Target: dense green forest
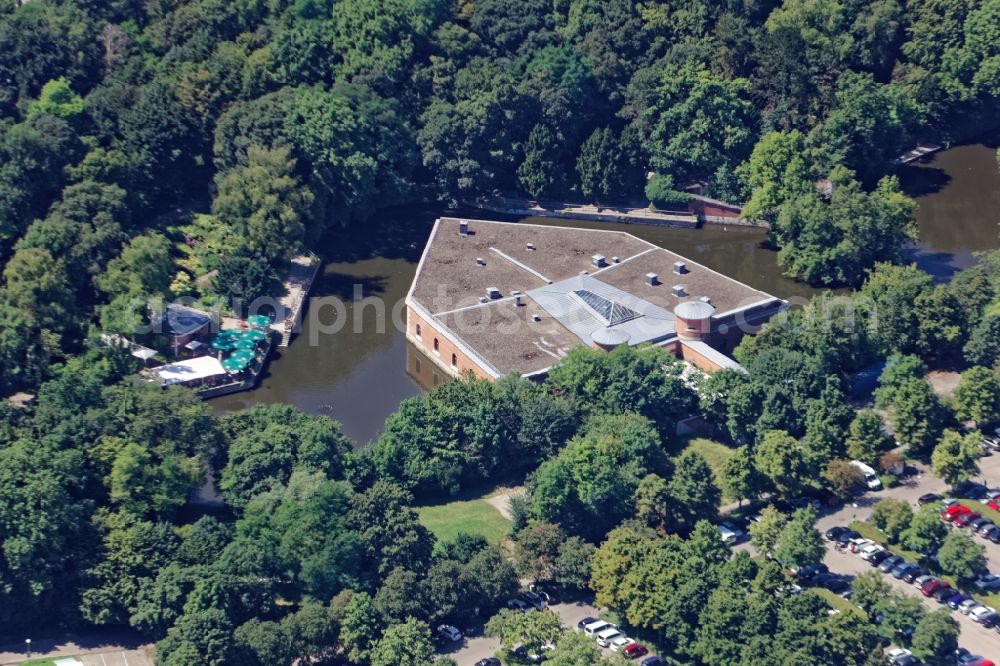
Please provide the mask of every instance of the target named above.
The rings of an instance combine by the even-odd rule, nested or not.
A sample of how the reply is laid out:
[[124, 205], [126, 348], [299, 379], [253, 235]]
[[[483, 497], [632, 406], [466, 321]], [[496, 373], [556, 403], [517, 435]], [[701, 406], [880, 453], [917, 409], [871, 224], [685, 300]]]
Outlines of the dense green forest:
[[[748, 372], [725, 371], [695, 380], [682, 377], [680, 361], [659, 349], [573, 350], [540, 385], [518, 377], [450, 382], [402, 404], [373, 446], [356, 450], [336, 422], [283, 405], [261, 406], [217, 418], [187, 389], [130, 382], [131, 357], [117, 348], [96, 348], [56, 369], [27, 409], [0, 403], [0, 626], [8, 639], [44, 625], [51, 631], [128, 624], [156, 643], [158, 662], [167, 666], [285, 664], [302, 657], [329, 664], [447, 666], [449, 659], [434, 660], [430, 626], [489, 619], [486, 630], [512, 644], [515, 636], [552, 636], [552, 613], [513, 614], [502, 607], [526, 577], [553, 583], [571, 596], [587, 589], [679, 664], [711, 663], [720, 650], [745, 665], [782, 664], [820, 654], [825, 664], [882, 664], [879, 635], [897, 625], [876, 626], [858, 612], [830, 616], [826, 601], [812, 593], [786, 597], [784, 575], [776, 563], [732, 555], [710, 523], [724, 499], [795, 498], [816, 490], [818, 480], [844, 498], [855, 490], [848, 457], [888, 468], [884, 413], [900, 442], [953, 483], [975, 471], [979, 439], [959, 436], [968, 421], [987, 423], [1000, 418], [999, 336], [1000, 254], [994, 253], [944, 287], [913, 268], [882, 264], [856, 295], [818, 297], [807, 307], [784, 314], [736, 350]], [[502, 548], [470, 533], [439, 542], [418, 520], [413, 506], [499, 483], [525, 483], [526, 495], [512, 503], [511, 540]], [[810, 509], [784, 516], [769, 509], [766, 527], [753, 531], [755, 545], [788, 566], [811, 562], [824, 550]], [[954, 646], [958, 626], [892, 595], [878, 602], [886, 615], [918, 625], [911, 644], [925, 657]], [[675, 434], [676, 419], [699, 409], [733, 452], [719, 471]], [[856, 369], [887, 356], [872, 409], [855, 410], [847, 401], [848, 380]], [[550, 661], [568, 666], [600, 664], [593, 642], [567, 632]], [[952, 400], [941, 400], [922, 378], [928, 366], [944, 364], [965, 369]], [[215, 470], [225, 509], [205, 513], [187, 503], [209, 467]], [[941, 544], [936, 516], [926, 530], [914, 516], [903, 541]]]
[[[911, 204], [888, 173], [894, 156], [923, 136], [945, 142], [987, 125], [997, 110], [1000, 79], [997, 0], [738, 0], [635, 3], [627, 0], [363, 0], [338, 2], [263, 0], [173, 2], [35, 0], [0, 5], [0, 310], [0, 393], [32, 387], [49, 375], [49, 364], [81, 351], [88, 336], [98, 331], [129, 333], [155, 297], [252, 297], [267, 293], [289, 254], [325, 235], [362, 234], [378, 207], [418, 201], [471, 202], [497, 193], [594, 201], [625, 200], [683, 206], [683, 186], [701, 182], [710, 196], [746, 203], [746, 215], [772, 222], [771, 237], [788, 272], [815, 284], [859, 285], [876, 261], [897, 261], [900, 247], [914, 232]], [[817, 198], [814, 182], [826, 178], [834, 185], [830, 199]]]

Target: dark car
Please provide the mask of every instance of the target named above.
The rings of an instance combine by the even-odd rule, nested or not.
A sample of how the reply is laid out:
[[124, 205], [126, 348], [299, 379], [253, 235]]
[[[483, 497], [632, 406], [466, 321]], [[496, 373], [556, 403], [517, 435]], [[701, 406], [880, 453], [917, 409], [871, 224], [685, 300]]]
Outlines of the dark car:
[[1000, 614], [994, 612], [984, 616], [979, 617], [979, 622], [983, 627], [990, 628], [997, 627], [1000, 622]]
[[963, 481], [956, 485], [953, 490], [953, 496], [972, 499], [981, 497], [988, 489], [985, 485], [969, 481]]
[[804, 581], [814, 578], [818, 575], [828, 573], [829, 569], [827, 565], [822, 563], [815, 564], [807, 565], [798, 570], [796, 574], [797, 579]]
[[1000, 526], [998, 526], [990, 531], [984, 536], [993, 543], [1000, 544]]
[[474, 666], [501, 666], [501, 661], [496, 658], [490, 657], [477, 661]]
[[906, 563], [903, 557], [896, 555], [891, 555], [881, 562], [878, 566], [879, 570], [884, 573], [890, 573], [896, 566]]
[[825, 573], [818, 576], [812, 581], [817, 585], [835, 593], [845, 590], [849, 587], [849, 583], [842, 577], [835, 574]]
[[589, 617], [591, 616], [586, 616], [580, 620], [577, 624], [577, 628], [581, 630], [587, 625], [597, 621], [597, 618]]
[[921, 496], [917, 499], [917, 505], [922, 506], [934, 502], [939, 501], [944, 498], [940, 495], [935, 493], [928, 493]]
[[987, 535], [990, 530], [996, 527], [995, 523], [991, 520], [987, 519], [988, 520], [983, 521], [976, 527], [976, 531], [979, 536], [984, 537]]
[[941, 604], [945, 604], [951, 597], [955, 595], [955, 590], [952, 588], [942, 586], [935, 590], [930, 596]]
[[954, 594], [946, 600], [946, 603], [950, 609], [954, 610], [958, 610], [959, 605], [966, 600], [971, 599], [971, 595], [963, 593]]
[[825, 536], [827, 540], [831, 541], [835, 541], [843, 534], [849, 530], [849, 528], [842, 526], [836, 526], [829, 529], [825, 532]]
[[912, 584], [916, 578], [926, 574], [924, 569], [918, 565], [913, 565], [912, 567], [908, 568], [901, 578], [904, 582]]
[[905, 560], [894, 566], [890, 573], [897, 579], [901, 579], [909, 569], [918, 566], [912, 563], [906, 562]]
[[643, 659], [640, 666], [666, 666], [666, 662], [661, 658], [654, 655]]
[[974, 511], [969, 511], [971, 512], [961, 514], [956, 517], [953, 522], [955, 525], [961, 528], [965, 528], [977, 519], [981, 518], [981, 513]]
[[980, 529], [986, 526], [994, 524], [990, 519], [980, 517], [969, 522], [968, 526], [971, 532], [978, 533]]
[[883, 550], [871, 554], [867, 560], [869, 565], [875, 567], [880, 565], [881, 563], [894, 556], [891, 552]]
[[837, 546], [843, 547], [851, 540], [860, 536], [860, 534], [853, 530], [848, 530], [840, 535], [836, 540]]

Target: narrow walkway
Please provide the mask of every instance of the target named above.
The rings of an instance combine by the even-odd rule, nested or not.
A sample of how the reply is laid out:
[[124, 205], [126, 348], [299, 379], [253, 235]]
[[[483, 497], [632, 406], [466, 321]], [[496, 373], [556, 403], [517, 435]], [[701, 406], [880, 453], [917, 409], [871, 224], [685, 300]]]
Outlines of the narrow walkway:
[[292, 335], [298, 326], [303, 307], [321, 263], [316, 255], [298, 255], [292, 259], [288, 275], [283, 284], [284, 288], [282, 296], [278, 300], [284, 314], [284, 318], [273, 322], [270, 327], [281, 335], [280, 347], [287, 347], [290, 342]]
[[497, 198], [476, 202], [469, 202], [470, 206], [508, 214], [547, 217], [619, 222], [694, 228], [698, 226], [699, 220], [695, 214], [688, 212], [669, 212], [654, 210], [647, 208], [635, 208], [623, 206], [601, 206], [590, 204], [549, 201], [533, 201], [510, 198]]

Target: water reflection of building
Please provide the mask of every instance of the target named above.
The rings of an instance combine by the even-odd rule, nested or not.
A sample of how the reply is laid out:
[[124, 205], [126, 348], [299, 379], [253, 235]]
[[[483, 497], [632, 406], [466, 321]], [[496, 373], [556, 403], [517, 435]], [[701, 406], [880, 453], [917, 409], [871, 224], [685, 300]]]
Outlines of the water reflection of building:
[[693, 365], [709, 371], [738, 366], [728, 355], [745, 334], [754, 332], [772, 316], [788, 306], [786, 302], [624, 232], [446, 218], [439, 219], [434, 226], [407, 297], [407, 338], [421, 358], [408, 351], [407, 371], [422, 387], [432, 388], [438, 375], [459, 376], [469, 371], [481, 378], [496, 378], [512, 372], [540, 378], [572, 348], [582, 344], [601, 349], [646, 343], [662, 346]]
[[406, 373], [412, 379], [425, 391], [432, 390], [442, 383], [452, 379], [452, 375], [438, 366], [420, 349], [407, 339], [406, 346]]

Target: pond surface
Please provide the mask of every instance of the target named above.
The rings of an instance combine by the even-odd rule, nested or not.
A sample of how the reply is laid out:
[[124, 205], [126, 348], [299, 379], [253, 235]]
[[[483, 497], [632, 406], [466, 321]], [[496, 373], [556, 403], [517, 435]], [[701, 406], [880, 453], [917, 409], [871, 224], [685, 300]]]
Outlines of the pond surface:
[[[402, 401], [446, 378], [405, 340], [403, 330], [392, 323], [403, 315], [402, 305], [430, 228], [441, 211], [424, 208], [384, 212], [365, 229], [320, 249], [329, 258], [314, 288], [313, 297], [338, 297], [345, 305], [339, 315], [346, 325], [336, 333], [321, 332], [336, 321], [331, 307], [320, 307], [306, 313], [304, 327], [288, 348], [275, 355], [257, 390], [213, 399], [210, 405], [222, 412], [262, 403], [288, 402], [309, 413], [327, 415], [342, 422], [346, 434], [362, 445], [376, 438], [385, 420]], [[910, 253], [922, 268], [943, 280], [975, 262], [972, 252], [1000, 248], [1000, 183], [995, 146], [979, 144], [949, 149], [921, 164], [903, 168], [899, 174], [905, 190], [917, 199], [920, 242]], [[771, 294], [794, 301], [817, 293], [814, 289], [783, 276], [762, 229], [708, 225], [699, 230], [526, 217], [528, 222], [589, 228], [622, 229]], [[361, 298], [374, 297], [383, 302], [382, 310], [372, 303], [354, 303], [356, 292]], [[467, 216], [500, 219], [496, 214], [466, 211]]]

